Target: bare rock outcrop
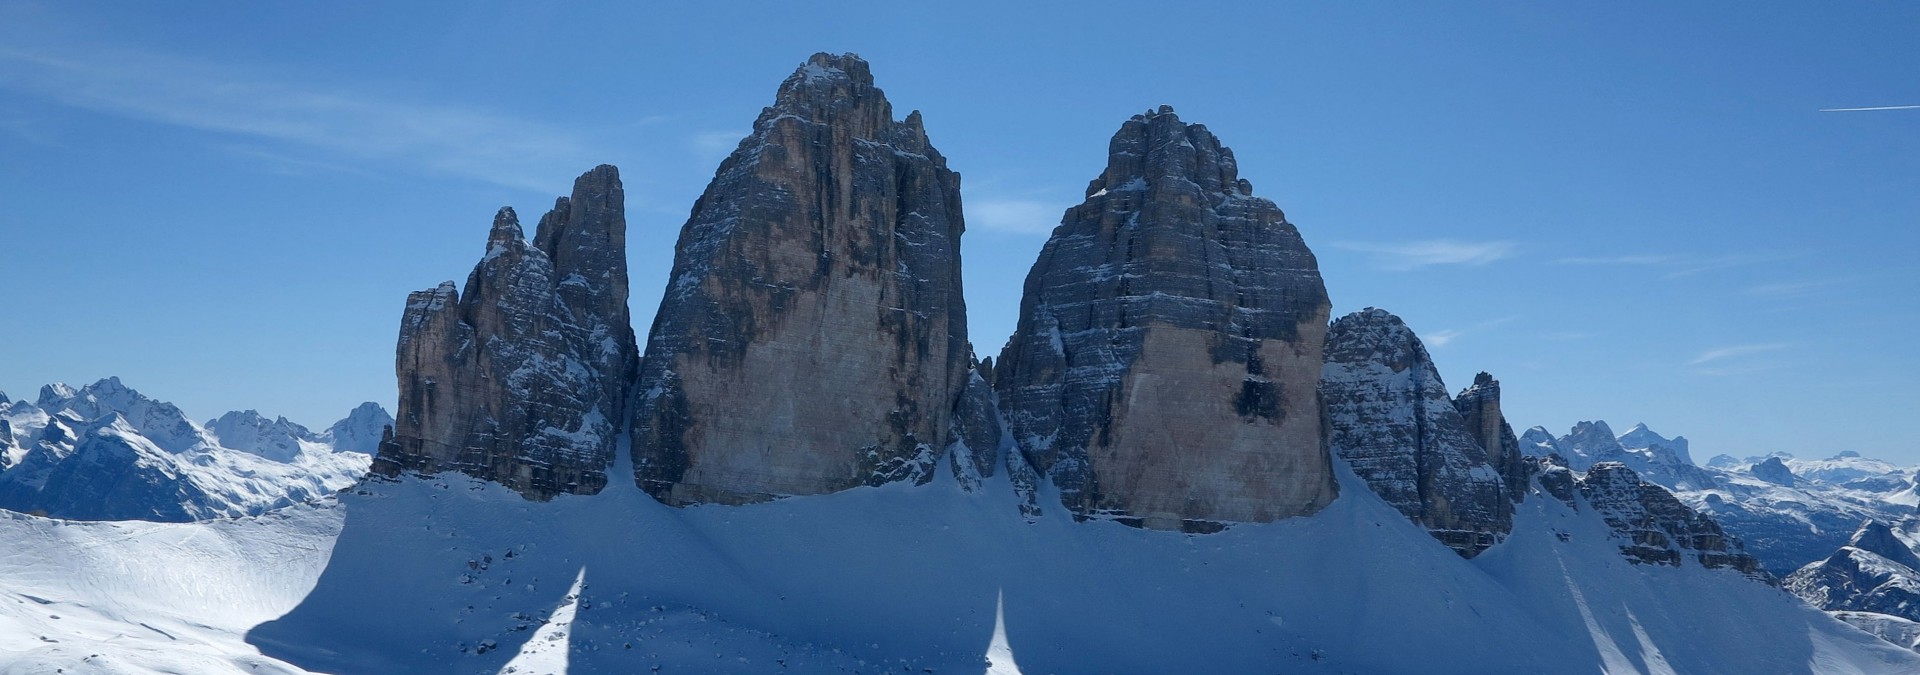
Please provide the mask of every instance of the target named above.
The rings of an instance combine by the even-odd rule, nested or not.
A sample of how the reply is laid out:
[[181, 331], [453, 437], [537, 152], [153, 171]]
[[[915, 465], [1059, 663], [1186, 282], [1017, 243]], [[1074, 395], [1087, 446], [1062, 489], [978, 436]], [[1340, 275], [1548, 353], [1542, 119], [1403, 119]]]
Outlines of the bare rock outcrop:
[[1613, 460], [1594, 464], [1579, 483], [1579, 490], [1584, 500], [1612, 529], [1623, 554], [1629, 561], [1639, 564], [1679, 566], [1684, 558], [1690, 558], [1707, 568], [1731, 568], [1757, 580], [1773, 583], [1773, 577], [1762, 568], [1757, 559], [1746, 553], [1738, 540], [1730, 536], [1711, 518], [1692, 509], [1660, 485], [1644, 480], [1625, 464]]
[[[1329, 445], [1379, 496], [1464, 557], [1472, 557], [1503, 539], [1512, 530], [1513, 502], [1503, 473], [1495, 464], [1457, 408], [1422, 342], [1400, 318], [1381, 309], [1369, 308], [1335, 320], [1328, 333], [1325, 364], [1320, 386], [1329, 426]], [[1491, 394], [1492, 414], [1497, 420], [1497, 391]]]
[[1328, 456], [1322, 444], [1317, 383], [1329, 304], [1314, 256], [1278, 207], [1238, 176], [1234, 155], [1203, 125], [1187, 124], [1164, 106], [1126, 121], [1110, 141], [1108, 166], [1088, 187], [1084, 203], [1067, 210], [1026, 279], [1018, 326], [996, 367], [995, 387], [1024, 459], [1058, 486], [1068, 509], [1080, 517], [1109, 517], [1154, 528], [1208, 530], [1225, 521], [1257, 522], [1315, 513], [1337, 493]]
[[930, 143], [917, 111], [899, 122], [863, 60], [853, 55], [816, 54], [781, 84], [774, 105], [763, 110], [749, 134], [719, 168], [680, 234], [668, 289], [652, 326], [638, 386], [633, 428], [636, 480], [646, 491], [668, 504], [755, 502], [782, 496], [816, 494], [899, 480], [926, 481], [949, 440], [952, 408], [968, 382], [970, 365], [958, 249], [963, 228], [959, 177]]
[[1501, 476], [1510, 497], [1516, 503], [1520, 502], [1528, 492], [1535, 465], [1522, 453], [1518, 439], [1501, 411], [1500, 402], [1500, 383], [1488, 373], [1482, 372], [1476, 375], [1473, 385], [1461, 391], [1454, 399], [1455, 408], [1459, 411], [1469, 433], [1484, 450], [1489, 462]]
[[382, 441], [372, 471], [390, 476], [406, 471], [429, 473], [451, 469], [506, 485], [531, 498], [544, 499], [560, 493], [597, 493], [606, 483], [627, 391], [637, 358], [628, 311], [623, 189], [616, 168], [603, 164], [576, 179], [571, 197], [562, 197], [540, 221], [532, 242], [526, 241], [514, 210], [503, 207], [495, 217], [484, 257], [471, 273], [463, 293], [451, 282], [410, 294], [403, 314], [396, 363], [400, 395], [392, 436]]

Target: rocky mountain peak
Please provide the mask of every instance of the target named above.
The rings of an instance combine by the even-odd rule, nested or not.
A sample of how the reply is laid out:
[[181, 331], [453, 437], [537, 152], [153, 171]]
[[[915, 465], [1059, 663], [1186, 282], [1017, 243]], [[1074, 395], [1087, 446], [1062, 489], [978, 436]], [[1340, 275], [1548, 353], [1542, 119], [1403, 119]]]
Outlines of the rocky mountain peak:
[[968, 382], [969, 356], [958, 254], [963, 229], [958, 176], [929, 144], [919, 115], [898, 122], [864, 62], [854, 55], [816, 54], [788, 77], [745, 141], [723, 162], [681, 232], [668, 289], [650, 331], [634, 419], [636, 479], [652, 495], [671, 504], [750, 502], [900, 480], [929, 481], [938, 453], [946, 449], [953, 406]]
[[[1517, 474], [1516, 486], [1523, 486], [1531, 468], [1519, 460], [1518, 446], [1498, 409], [1498, 386], [1489, 376], [1481, 386], [1462, 393], [1472, 398], [1454, 402], [1421, 341], [1399, 317], [1383, 310], [1369, 308], [1337, 319], [1328, 332], [1320, 391], [1329, 426], [1328, 445], [1383, 499], [1465, 557], [1472, 557], [1501, 540], [1512, 528], [1513, 498], [1507, 486], [1507, 473]], [[1484, 446], [1478, 434], [1488, 436]]]
[[[396, 359], [401, 401], [392, 436], [383, 441], [373, 466], [375, 473], [459, 471], [505, 484], [527, 496], [543, 499], [562, 492], [594, 493], [605, 484], [605, 467], [612, 463], [617, 426], [613, 421], [624, 411], [624, 395], [637, 358], [626, 305], [625, 224], [617, 169], [602, 165], [576, 179], [572, 197], [559, 199], [529, 243], [512, 208], [499, 209], [488, 232], [486, 252], [459, 293], [451, 282], [410, 294], [402, 317]], [[366, 442], [369, 411], [353, 430], [356, 442]]]
[[1235, 156], [1204, 125], [1183, 123], [1171, 106], [1164, 105], [1130, 118], [1112, 138], [1109, 147], [1109, 162], [1106, 170], [1089, 184], [1085, 195], [1090, 198], [1108, 192], [1160, 190], [1172, 195], [1206, 195], [1252, 197], [1252, 184], [1238, 177]]
[[373, 402], [364, 402], [355, 408], [344, 418], [331, 425], [324, 434], [325, 439], [335, 451], [364, 453], [370, 455], [377, 453], [383, 435], [394, 424], [394, 420], [385, 409]]
[[1209, 529], [1221, 521], [1264, 521], [1315, 512], [1332, 499], [1335, 490], [1329, 458], [1320, 446], [1317, 382], [1329, 304], [1315, 259], [1295, 228], [1270, 200], [1250, 196], [1251, 185], [1238, 179], [1233, 157], [1205, 127], [1182, 122], [1169, 107], [1129, 118], [1110, 139], [1107, 167], [1091, 182], [1084, 202], [1067, 210], [1026, 279], [1018, 328], [996, 363], [995, 388], [1026, 459], [1060, 487], [1067, 507], [1081, 517], [1111, 517], [1152, 527]]
[[1509, 496], [1517, 503], [1526, 495], [1533, 471], [1533, 464], [1525, 459], [1519, 442], [1500, 408], [1500, 383], [1489, 373], [1483, 371], [1476, 374], [1473, 385], [1463, 390], [1455, 396], [1454, 403], [1471, 435], [1486, 452], [1488, 461], [1501, 475]]
[[1764, 460], [1753, 465], [1750, 470], [1754, 477], [1778, 485], [1789, 487], [1795, 486], [1796, 477], [1786, 465], [1780, 457], [1769, 457]]
[[1920, 558], [1907, 544], [1897, 537], [1888, 525], [1876, 520], [1866, 520], [1849, 541], [1849, 546], [1874, 553], [1916, 571], [1920, 571]]

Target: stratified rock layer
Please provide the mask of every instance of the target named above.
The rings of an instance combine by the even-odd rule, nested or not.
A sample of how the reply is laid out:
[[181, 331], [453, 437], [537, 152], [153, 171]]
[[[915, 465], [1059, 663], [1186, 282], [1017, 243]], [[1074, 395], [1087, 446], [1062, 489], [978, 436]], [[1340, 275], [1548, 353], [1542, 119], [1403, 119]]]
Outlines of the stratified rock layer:
[[1111, 516], [1157, 528], [1210, 528], [1219, 521], [1267, 521], [1316, 512], [1335, 496], [1330, 460], [1322, 444], [1316, 385], [1329, 305], [1315, 258], [1279, 208], [1238, 177], [1234, 156], [1204, 126], [1186, 124], [1167, 106], [1127, 120], [1110, 141], [1108, 168], [1089, 185], [1085, 202], [1068, 210], [1027, 277], [1017, 329], [1002, 354], [995, 380], [1002, 407], [1026, 459], [1059, 487], [1067, 507], [1079, 516]]
[[[1470, 558], [1503, 539], [1512, 529], [1513, 504], [1502, 471], [1497, 469], [1456, 407], [1421, 341], [1399, 318], [1383, 310], [1371, 308], [1335, 320], [1327, 336], [1325, 368], [1319, 385], [1329, 424], [1329, 445], [1379, 496], [1462, 555]], [[1498, 418], [1496, 393], [1493, 417]]]
[[1678, 500], [1664, 487], [1644, 480], [1623, 463], [1609, 461], [1593, 464], [1579, 484], [1580, 495], [1612, 528], [1624, 556], [1634, 563], [1679, 566], [1683, 558], [1690, 557], [1707, 568], [1732, 568], [1756, 579], [1772, 583], [1774, 578], [1710, 517], [1701, 514]]
[[451, 469], [504, 484], [531, 498], [544, 499], [560, 493], [597, 493], [605, 484], [628, 386], [637, 358], [626, 302], [624, 193], [615, 167], [602, 165], [576, 179], [571, 198], [560, 198], [540, 222], [533, 242], [526, 241], [514, 210], [505, 207], [496, 215], [484, 257], [469, 276], [464, 292], [457, 292], [452, 282], [410, 294], [402, 320], [396, 365], [400, 394], [392, 438], [383, 441], [372, 470], [390, 476], [405, 470], [428, 473]]
[[751, 133], [722, 164], [680, 234], [670, 282], [649, 336], [633, 427], [636, 479], [647, 492], [669, 504], [754, 502], [780, 496], [816, 494], [897, 480], [927, 481], [950, 433], [949, 419], [970, 367], [958, 246], [963, 229], [959, 177], [930, 144], [917, 111], [899, 122], [862, 59], [817, 53], [781, 85], [774, 105], [763, 110]]

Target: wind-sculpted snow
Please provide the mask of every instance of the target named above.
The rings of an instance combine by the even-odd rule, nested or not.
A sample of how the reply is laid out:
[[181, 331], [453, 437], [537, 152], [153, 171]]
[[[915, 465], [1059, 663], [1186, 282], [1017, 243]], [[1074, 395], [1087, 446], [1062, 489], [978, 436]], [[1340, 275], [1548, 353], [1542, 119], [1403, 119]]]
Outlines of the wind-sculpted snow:
[[540, 222], [532, 242], [526, 241], [514, 210], [505, 207], [496, 214], [484, 257], [469, 276], [463, 293], [450, 283], [410, 294], [402, 318], [395, 363], [401, 397], [392, 437], [382, 443], [372, 470], [391, 477], [405, 471], [431, 473], [450, 469], [502, 483], [534, 499], [562, 493], [594, 493], [605, 485], [637, 355], [626, 305], [624, 192], [616, 168], [603, 164], [576, 179], [571, 197], [561, 197]]
[[633, 422], [636, 480], [646, 491], [669, 504], [743, 503], [899, 481], [926, 482], [949, 442], [951, 410], [969, 381], [970, 358], [960, 266], [960, 179], [930, 142], [918, 111], [900, 121], [859, 56], [815, 54], [786, 80], [731, 156], [722, 163], [681, 231], [667, 289], [649, 334]]
[[203, 427], [190, 421], [176, 406], [144, 396], [112, 377], [78, 389], [58, 384], [44, 388], [39, 401], [0, 403], [0, 425], [6, 428], [12, 443], [0, 443], [0, 508], [81, 520], [127, 520], [180, 521], [249, 515], [326, 496], [359, 480], [371, 460], [366, 454], [335, 450], [325, 438], [283, 418], [270, 421], [253, 411], [231, 412]]
[[[1328, 445], [1378, 495], [1462, 555], [1470, 558], [1500, 541], [1512, 529], [1513, 498], [1506, 487], [1509, 472], [1525, 477], [1526, 469], [1496, 467], [1453, 402], [1435, 366], [1419, 339], [1399, 318], [1383, 310], [1371, 308], [1335, 320], [1327, 336], [1326, 361], [1319, 385], [1328, 423]], [[1486, 420], [1496, 431], [1502, 422]]]
[[1205, 126], [1183, 122], [1168, 105], [1127, 120], [1109, 142], [1107, 168], [1087, 186], [1085, 202], [1067, 211], [1026, 278], [1017, 328], [998, 361], [995, 385], [1023, 457], [1058, 486], [1069, 510], [1082, 517], [1112, 517], [1157, 528], [1217, 529], [1222, 521], [1261, 522], [1314, 513], [1337, 494], [1321, 435], [1317, 382], [1329, 304], [1316, 260], [1299, 233], [1273, 201], [1253, 195], [1251, 183], [1239, 177], [1235, 157]]

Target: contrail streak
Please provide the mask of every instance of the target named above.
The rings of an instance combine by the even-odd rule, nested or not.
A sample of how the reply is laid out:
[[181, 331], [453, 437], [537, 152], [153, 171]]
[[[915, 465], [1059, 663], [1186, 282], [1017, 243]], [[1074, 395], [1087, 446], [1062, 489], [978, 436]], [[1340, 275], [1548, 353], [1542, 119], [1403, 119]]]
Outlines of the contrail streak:
[[1860, 107], [1850, 108], [1821, 109], [1820, 112], [1842, 112], [1865, 111], [1901, 110], [1912, 109], [1920, 109], [1920, 105], [1899, 105], [1895, 106]]

